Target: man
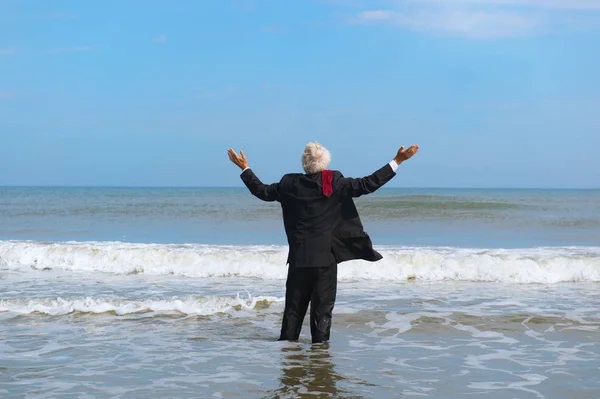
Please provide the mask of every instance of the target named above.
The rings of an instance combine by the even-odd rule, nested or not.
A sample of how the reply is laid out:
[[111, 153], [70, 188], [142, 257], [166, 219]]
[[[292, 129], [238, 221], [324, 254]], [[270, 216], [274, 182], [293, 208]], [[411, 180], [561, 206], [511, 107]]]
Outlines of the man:
[[370, 175], [362, 178], [346, 178], [338, 171], [327, 170], [331, 157], [329, 151], [316, 141], [307, 144], [302, 157], [302, 163], [305, 174], [285, 174], [279, 183], [264, 185], [249, 167], [245, 154], [241, 150], [239, 156], [232, 148], [228, 149], [228, 158], [242, 170], [241, 178], [252, 194], [264, 201], [277, 201], [281, 203], [285, 230], [289, 246], [285, 305], [280, 340], [298, 340], [309, 302], [311, 306], [310, 319], [312, 343], [329, 341], [332, 315], [336, 296], [337, 282], [337, 264], [352, 259], [375, 261], [382, 259], [381, 255], [373, 249], [371, 240], [364, 230], [352, 198], [374, 192], [395, 176], [397, 167], [418, 152], [418, 145], [412, 145], [407, 149], [401, 147], [392, 161]]

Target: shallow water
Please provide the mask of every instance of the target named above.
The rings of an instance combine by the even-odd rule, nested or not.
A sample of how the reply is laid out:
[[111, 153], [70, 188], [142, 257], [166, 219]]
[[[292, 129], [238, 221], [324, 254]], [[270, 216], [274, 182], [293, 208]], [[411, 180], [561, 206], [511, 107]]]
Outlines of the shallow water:
[[385, 259], [376, 263], [350, 262], [339, 265], [339, 284], [330, 344], [311, 345], [308, 325], [304, 326], [300, 343], [277, 342], [282, 314], [286, 268], [279, 210], [247, 197], [241, 189], [0, 189], [0, 350], [0, 397], [13, 398], [295, 398], [299, 397], [366, 398], [424, 397], [441, 398], [596, 398], [600, 392], [600, 262], [599, 193], [592, 191], [437, 191], [400, 194], [393, 189], [359, 201], [363, 221]]
[[[422, 283], [341, 282], [330, 346], [311, 345], [306, 324], [300, 343], [276, 342], [282, 309], [282, 281], [235, 278], [231, 285], [220, 279], [208, 283], [133, 275], [117, 297], [112, 276], [82, 283], [80, 278], [48, 272], [34, 273], [46, 276], [46, 284], [56, 291], [81, 284], [72, 298], [27, 300], [5, 299], [0, 302], [1, 333], [8, 338], [0, 344], [1, 393], [15, 397], [71, 397], [84, 393], [99, 397], [232, 397], [248, 398], [314, 396], [351, 397], [380, 398], [417, 395], [458, 398], [473, 394], [489, 397], [587, 397], [600, 391], [600, 313], [597, 306], [600, 296], [595, 283], [536, 285], [454, 282]], [[175, 287], [184, 288], [175, 297]]]

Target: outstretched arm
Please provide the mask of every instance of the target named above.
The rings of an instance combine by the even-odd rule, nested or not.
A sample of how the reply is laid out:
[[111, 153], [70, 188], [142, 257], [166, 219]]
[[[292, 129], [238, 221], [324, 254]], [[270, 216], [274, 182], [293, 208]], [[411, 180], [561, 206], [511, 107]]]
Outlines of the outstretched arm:
[[242, 169], [241, 177], [243, 181], [252, 194], [264, 201], [275, 201], [280, 199], [280, 183], [276, 183], [269, 185], [264, 185], [248, 166], [248, 162], [244, 152], [240, 150], [240, 156], [231, 148], [229, 148], [228, 153], [229, 159], [235, 164]]
[[342, 176], [336, 180], [336, 191], [340, 194], [346, 196], [358, 197], [362, 195], [373, 193], [395, 176], [398, 166], [403, 162], [409, 159], [418, 152], [419, 145], [413, 145], [406, 149], [402, 146], [398, 151], [396, 155], [392, 161], [372, 174], [361, 178], [346, 178]]

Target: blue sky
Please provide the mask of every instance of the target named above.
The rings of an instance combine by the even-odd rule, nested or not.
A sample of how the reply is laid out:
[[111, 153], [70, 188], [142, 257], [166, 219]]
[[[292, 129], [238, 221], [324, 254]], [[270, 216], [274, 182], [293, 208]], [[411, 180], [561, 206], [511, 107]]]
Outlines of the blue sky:
[[227, 160], [226, 148], [244, 149], [254, 170], [266, 182], [277, 181], [283, 173], [301, 171], [300, 156], [306, 141], [318, 140], [332, 151], [334, 168], [349, 176], [365, 175], [392, 159], [399, 145], [420, 144], [419, 156], [402, 166], [391, 187], [600, 187], [600, 0], [353, 0], [261, 1], [257, 0], [171, 1], [62, 1], [2, 0], [0, 4], [0, 185], [241, 186], [238, 170]]

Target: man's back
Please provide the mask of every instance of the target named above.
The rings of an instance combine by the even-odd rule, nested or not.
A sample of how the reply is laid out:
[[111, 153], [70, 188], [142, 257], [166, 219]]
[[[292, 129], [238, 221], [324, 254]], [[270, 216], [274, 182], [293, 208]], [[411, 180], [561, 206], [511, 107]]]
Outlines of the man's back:
[[[330, 234], [336, 220], [339, 216], [341, 200], [343, 197], [334, 192], [330, 197], [324, 196], [321, 173], [308, 175], [302, 174], [287, 174], [281, 180], [281, 195], [279, 201], [282, 207], [285, 220], [289, 222], [285, 229], [293, 233], [292, 239], [307, 239], [325, 233]], [[337, 171], [333, 174], [342, 175]]]
[[[281, 180], [281, 193], [278, 200], [282, 207], [284, 224], [290, 251], [289, 261], [293, 264], [317, 263], [317, 266], [328, 266], [336, 261], [331, 252], [333, 231], [341, 220], [341, 206], [343, 197], [335, 193], [329, 197], [325, 196], [323, 192], [322, 173], [315, 174], [287, 174]], [[334, 179], [342, 174], [336, 171]]]
[[387, 164], [370, 175], [359, 179], [346, 178], [338, 171], [333, 171], [331, 184], [332, 192], [330, 196], [325, 195], [323, 188], [323, 173], [303, 174], [285, 174], [279, 183], [264, 185], [249, 168], [240, 176], [253, 195], [265, 201], [279, 201], [282, 207], [285, 230], [289, 246], [288, 264], [298, 267], [323, 267], [353, 259], [377, 260], [382, 257], [373, 249], [370, 239], [364, 231], [352, 198], [374, 192], [392, 178], [395, 174], [391, 166]]

